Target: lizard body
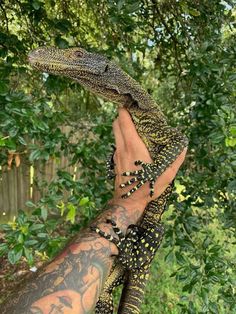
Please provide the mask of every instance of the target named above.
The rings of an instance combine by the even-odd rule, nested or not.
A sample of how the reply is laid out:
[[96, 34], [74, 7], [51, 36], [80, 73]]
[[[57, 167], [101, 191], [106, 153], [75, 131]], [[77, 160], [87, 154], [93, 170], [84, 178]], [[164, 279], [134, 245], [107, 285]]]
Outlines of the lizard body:
[[[176, 158], [188, 144], [188, 139], [176, 129], [170, 127], [160, 109], [150, 95], [133, 79], [112, 61], [99, 54], [87, 52], [86, 50], [79, 48], [60, 49], [43, 47], [32, 51], [29, 55], [29, 59], [32, 65], [42, 71], [71, 78], [96, 94], [127, 109], [131, 115], [137, 131], [149, 150], [153, 163], [147, 164], [141, 161], [136, 161], [135, 164], [141, 166], [141, 170], [133, 171], [127, 171], [122, 175], [133, 177], [120, 187], [136, 184], [122, 197], [128, 197], [144, 184], [149, 181], [151, 197], [154, 193], [153, 188], [156, 180]], [[160, 219], [171, 191], [170, 185], [157, 200], [149, 202], [146, 208], [138, 230], [135, 225], [125, 237], [125, 241], [120, 241], [109, 236], [109, 240], [117, 244], [119, 251], [119, 256], [105, 286], [104, 292], [101, 296], [97, 306], [96, 313], [113, 313], [111, 294], [113, 287], [118, 284], [125, 278], [125, 283], [118, 314], [139, 313], [144, 289], [148, 276], [150, 265], [154, 255], [161, 242], [163, 231], [160, 225]], [[101, 230], [95, 231], [104, 236]], [[135, 230], [140, 234], [136, 238]], [[152, 234], [152, 229], [157, 232]], [[152, 238], [156, 233], [157, 237]]]

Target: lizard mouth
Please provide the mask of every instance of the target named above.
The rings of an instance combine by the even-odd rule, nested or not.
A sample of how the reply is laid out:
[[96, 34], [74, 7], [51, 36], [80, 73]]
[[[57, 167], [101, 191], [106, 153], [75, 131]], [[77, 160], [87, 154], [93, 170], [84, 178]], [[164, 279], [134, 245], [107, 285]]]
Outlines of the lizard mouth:
[[[62, 62], [54, 60], [52, 61], [43, 60], [42, 58], [39, 58], [32, 56], [29, 55], [28, 59], [30, 64], [35, 68], [43, 71], [46, 72], [54, 74], [61, 73], [65, 73], [66, 70], [71, 73], [73, 70], [77, 72], [79, 67], [78, 65], [74, 65], [67, 63]], [[80, 72], [82, 73], [81, 69]], [[83, 71], [84, 73], [86, 72], [84, 71]]]
[[57, 61], [56, 60], [52, 61], [42, 60], [44, 59], [29, 56], [28, 59], [30, 64], [35, 68], [44, 72], [50, 73], [53, 74], [58, 74], [63, 73], [63, 75], [66, 75], [66, 73], [70, 74], [75, 73], [81, 77], [86, 76], [89, 74], [98, 75], [102, 73], [99, 71], [88, 70], [86, 72], [84, 65], [83, 67], [77, 64], [74, 64]]

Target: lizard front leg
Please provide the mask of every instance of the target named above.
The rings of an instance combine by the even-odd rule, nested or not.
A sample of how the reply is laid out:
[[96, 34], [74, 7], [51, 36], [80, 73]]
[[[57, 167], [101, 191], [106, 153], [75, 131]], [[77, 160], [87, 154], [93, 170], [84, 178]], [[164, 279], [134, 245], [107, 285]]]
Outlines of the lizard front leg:
[[145, 268], [145, 265], [150, 263], [154, 256], [156, 251], [160, 244], [164, 233], [164, 229], [162, 224], [158, 223], [153, 223], [153, 225], [149, 225], [148, 229], [145, 229], [139, 226], [135, 225], [129, 225], [129, 231], [126, 236], [123, 233], [116, 225], [115, 221], [111, 220], [106, 221], [111, 224], [116, 235], [117, 235], [118, 239], [96, 227], [91, 227], [91, 229], [100, 235], [116, 245], [119, 251], [119, 254], [117, 258], [119, 262], [123, 265], [125, 269], [131, 270]]
[[124, 176], [134, 176], [126, 182], [121, 184], [120, 187], [123, 188], [137, 182], [137, 185], [133, 187], [130, 191], [122, 195], [123, 198], [127, 198], [141, 187], [147, 182], [149, 182], [150, 190], [150, 196], [152, 197], [154, 194], [154, 185], [156, 180], [175, 160], [180, 154], [187, 145], [188, 141], [185, 136], [172, 137], [165, 146], [161, 150], [158, 154], [157, 158], [156, 158], [154, 163], [146, 163], [140, 160], [135, 161], [134, 164], [143, 168], [135, 171], [127, 171], [122, 174]]

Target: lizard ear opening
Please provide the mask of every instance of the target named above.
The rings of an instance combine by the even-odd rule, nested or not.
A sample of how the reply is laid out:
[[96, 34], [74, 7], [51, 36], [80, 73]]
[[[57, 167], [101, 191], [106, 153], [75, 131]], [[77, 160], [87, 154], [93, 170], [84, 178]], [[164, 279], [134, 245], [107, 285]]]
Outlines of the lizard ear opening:
[[103, 72], [107, 72], [109, 68], [108, 63], [105, 68], [105, 71]]

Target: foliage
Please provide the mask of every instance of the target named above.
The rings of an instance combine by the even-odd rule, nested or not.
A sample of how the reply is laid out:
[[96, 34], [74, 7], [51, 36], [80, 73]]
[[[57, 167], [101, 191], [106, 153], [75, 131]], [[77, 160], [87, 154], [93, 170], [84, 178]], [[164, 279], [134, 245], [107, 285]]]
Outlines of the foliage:
[[[172, 313], [232, 313], [235, 309], [235, 253], [233, 249], [236, 217], [234, 208], [236, 204], [235, 192], [236, 188], [235, 171], [236, 166], [235, 69], [235, 14], [234, 1], [146, 0], [90, 1], [80, 1], [80, 5], [74, 0], [59, 1], [49, 0], [5, 0], [0, 3], [1, 24], [0, 29], [0, 165], [6, 165], [9, 151], [21, 153], [32, 163], [42, 163], [51, 158], [72, 155], [71, 163], [80, 169], [80, 178], [76, 181], [62, 169], [58, 174], [58, 178], [49, 185], [39, 181], [46, 192], [38, 204], [33, 204], [38, 210], [36, 216], [19, 215], [16, 220], [18, 230], [6, 229], [8, 247], [15, 248], [14, 239], [19, 236], [26, 241], [31, 238], [20, 231], [22, 218], [29, 228], [35, 216], [46, 225], [48, 221], [47, 214], [65, 212], [64, 217], [73, 222], [75, 211], [81, 199], [90, 200], [90, 210], [83, 206], [77, 210], [80, 225], [86, 224], [96, 212], [93, 208], [101, 208], [111, 196], [111, 186], [104, 182], [104, 161], [108, 145], [111, 141], [111, 122], [114, 117], [113, 107], [96, 98], [76, 84], [68, 80], [39, 73], [30, 69], [27, 63], [27, 54], [30, 49], [46, 44], [64, 47], [80, 45], [92, 51], [99, 51], [116, 60], [153, 95], [163, 109], [173, 126], [181, 126], [189, 137], [190, 145], [185, 166], [179, 175], [171, 211], [166, 220], [167, 228], [165, 243], [166, 259], [160, 266], [164, 272], [166, 262], [173, 271], [170, 278], [166, 271], [166, 281], [174, 279], [178, 282], [178, 297]], [[77, 144], [71, 141], [73, 131], [81, 129], [81, 139]], [[70, 125], [72, 131], [68, 136], [60, 130], [62, 125]], [[15, 258], [10, 255], [10, 261], [19, 259], [24, 250], [16, 248]], [[149, 314], [159, 312], [159, 304], [157, 309], [147, 310]], [[163, 313], [171, 313], [171, 308], [163, 309]], [[63, 191], [67, 191], [69, 196], [64, 197]], [[52, 237], [48, 230], [47, 239]], [[51, 251], [50, 245], [44, 248]], [[39, 245], [43, 241], [37, 239]], [[31, 246], [33, 250], [40, 248]]]
[[[68, 239], [67, 234], [73, 235], [83, 224], [84, 218], [91, 219], [92, 215], [90, 214], [94, 204], [89, 201], [88, 197], [82, 197], [76, 206], [70, 202], [64, 203], [62, 200], [58, 207], [58, 212], [48, 215], [49, 199], [45, 199], [45, 204], [42, 199], [37, 206], [29, 201], [27, 205], [34, 208], [31, 214], [27, 215], [24, 211], [20, 211], [17, 217], [13, 221], [0, 225], [0, 230], [5, 231], [5, 237], [4, 242], [0, 244], [0, 256], [7, 254], [9, 262], [13, 264], [17, 263], [24, 256], [30, 266], [34, 265], [35, 259], [37, 257], [42, 257], [44, 259], [52, 258], [65, 244]], [[78, 215], [81, 211], [85, 213], [82, 218], [79, 225], [74, 221], [79, 219]]]
[[26, 257], [28, 264], [32, 266], [34, 262], [34, 255], [40, 252], [45, 252], [47, 255], [44, 257], [47, 258], [57, 251], [65, 241], [66, 238], [59, 235], [55, 236], [53, 233], [59, 223], [59, 220], [53, 219], [49, 219], [45, 221], [39, 216], [34, 214], [29, 218], [22, 210], [14, 221], [7, 224], [2, 224], [1, 229], [5, 231], [6, 234], [5, 238], [5, 242], [1, 244], [0, 251], [1, 255], [6, 254], [8, 255], [8, 259], [11, 264], [14, 264], [19, 261], [22, 256]]

